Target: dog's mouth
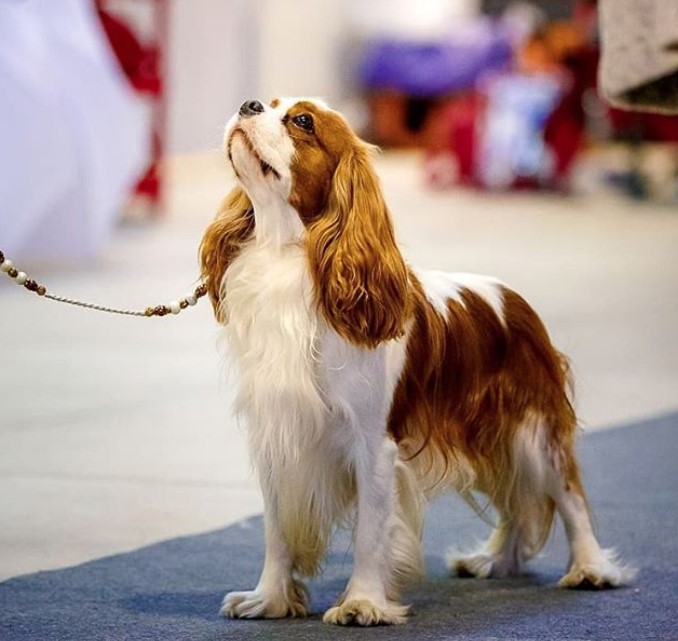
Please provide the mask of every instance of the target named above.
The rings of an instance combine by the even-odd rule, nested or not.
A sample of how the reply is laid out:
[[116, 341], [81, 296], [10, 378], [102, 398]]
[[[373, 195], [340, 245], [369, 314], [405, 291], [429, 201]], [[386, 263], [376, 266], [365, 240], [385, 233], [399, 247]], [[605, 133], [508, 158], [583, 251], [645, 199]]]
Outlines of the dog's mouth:
[[267, 162], [262, 159], [245, 131], [238, 126], [231, 134], [228, 145], [228, 158], [236, 173], [238, 176], [238, 172], [233, 161], [232, 152], [232, 145], [236, 135], [240, 138], [249, 152], [257, 161], [264, 176], [272, 175], [278, 180], [281, 178], [280, 173]]

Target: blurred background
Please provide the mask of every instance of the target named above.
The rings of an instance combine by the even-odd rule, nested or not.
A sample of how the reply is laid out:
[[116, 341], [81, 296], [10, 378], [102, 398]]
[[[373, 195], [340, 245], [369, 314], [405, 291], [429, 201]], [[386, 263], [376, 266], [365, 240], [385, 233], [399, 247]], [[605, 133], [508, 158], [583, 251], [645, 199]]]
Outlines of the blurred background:
[[[596, 1], [543, 0], [537, 3], [488, 0], [17, 0], [0, 1], [0, 251], [54, 293], [99, 303], [140, 309], [179, 298], [195, 286], [197, 247], [204, 229], [234, 181], [220, 152], [223, 125], [245, 99], [320, 95], [346, 116], [362, 136], [384, 148], [376, 163], [406, 257], [420, 267], [494, 274], [521, 291], [543, 316], [557, 344], [572, 357], [577, 381], [577, 405], [583, 429], [606, 428], [678, 408], [678, 120], [674, 117], [618, 111], [604, 102], [595, 90], [599, 52]], [[0, 296], [0, 578], [70, 564], [169, 537], [221, 526], [261, 510], [260, 498], [249, 470], [244, 435], [230, 413], [233, 383], [227, 376], [228, 356], [216, 353], [217, 330], [207, 303], [165, 319], [120, 318], [61, 306], [23, 291], [2, 274]]]

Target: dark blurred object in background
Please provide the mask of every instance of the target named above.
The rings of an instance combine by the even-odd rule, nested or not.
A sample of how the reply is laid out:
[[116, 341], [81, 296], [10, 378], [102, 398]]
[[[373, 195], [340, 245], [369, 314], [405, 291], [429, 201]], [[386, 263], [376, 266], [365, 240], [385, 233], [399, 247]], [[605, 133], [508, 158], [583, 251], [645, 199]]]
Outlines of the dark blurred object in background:
[[635, 111], [647, 111], [678, 115], [678, 4], [673, 0], [600, 0], [600, 24], [602, 51], [600, 78], [601, 91], [607, 100], [616, 106]]
[[[577, 4], [577, 0], [539, 0], [538, 5], [539, 8], [549, 20], [554, 20], [569, 19], [572, 15]], [[483, 0], [480, 4], [481, 10], [485, 14], [490, 15], [499, 16], [505, 12], [511, 5], [516, 5], [515, 0]]]

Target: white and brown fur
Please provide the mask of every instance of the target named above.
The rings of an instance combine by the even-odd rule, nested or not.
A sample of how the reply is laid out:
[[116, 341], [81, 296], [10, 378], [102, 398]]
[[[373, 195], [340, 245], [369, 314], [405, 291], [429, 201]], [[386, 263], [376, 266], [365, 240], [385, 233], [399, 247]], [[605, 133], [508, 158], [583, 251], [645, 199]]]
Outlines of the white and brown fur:
[[266, 554], [262, 576], [253, 590], [226, 594], [222, 614], [242, 618], [300, 616], [307, 614], [307, 594], [302, 579], [316, 573], [337, 524], [351, 524], [354, 538], [354, 571], [343, 594], [323, 616], [328, 623], [365, 625], [403, 623], [408, 609], [399, 603], [399, 591], [407, 580], [422, 573], [421, 533], [426, 499], [441, 490], [454, 489], [468, 497], [473, 490], [485, 493], [498, 512], [496, 530], [479, 551], [450, 561], [458, 574], [483, 577], [516, 575], [543, 546], [557, 511], [563, 519], [570, 546], [570, 564], [559, 586], [619, 586], [632, 577], [595, 538], [574, 452], [576, 419], [568, 398], [568, 362], [552, 345], [543, 324], [522, 297], [495, 279], [474, 275], [416, 271], [406, 265], [396, 245], [392, 223], [371, 163], [369, 146], [357, 138], [343, 118], [320, 101], [281, 99], [245, 115], [235, 115], [226, 127], [225, 148], [239, 183], [206, 233], [201, 248], [202, 272], [239, 373], [237, 410], [247, 420], [251, 452], [264, 495]]

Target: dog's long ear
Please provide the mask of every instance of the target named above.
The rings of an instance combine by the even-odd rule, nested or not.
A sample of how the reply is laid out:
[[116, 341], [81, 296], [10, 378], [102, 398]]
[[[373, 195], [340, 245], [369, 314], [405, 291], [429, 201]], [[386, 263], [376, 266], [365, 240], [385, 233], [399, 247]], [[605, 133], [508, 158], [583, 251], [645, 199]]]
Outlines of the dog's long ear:
[[358, 143], [343, 155], [335, 172], [325, 211], [310, 225], [308, 238], [310, 267], [313, 275], [316, 301], [329, 324], [344, 338], [355, 344], [371, 348], [383, 341], [401, 336], [409, 313], [408, 273], [406, 265], [396, 244], [392, 222], [382, 195], [378, 178], [372, 168], [367, 145]]
[[243, 245], [250, 239], [254, 231], [254, 215], [251, 201], [241, 188], [236, 187], [225, 199], [219, 212], [214, 220], [208, 227], [201, 242], [199, 250], [199, 258], [201, 269], [201, 276], [206, 287], [218, 321], [226, 323], [226, 313], [220, 299], [220, 292], [223, 277], [229, 265], [238, 254]]

